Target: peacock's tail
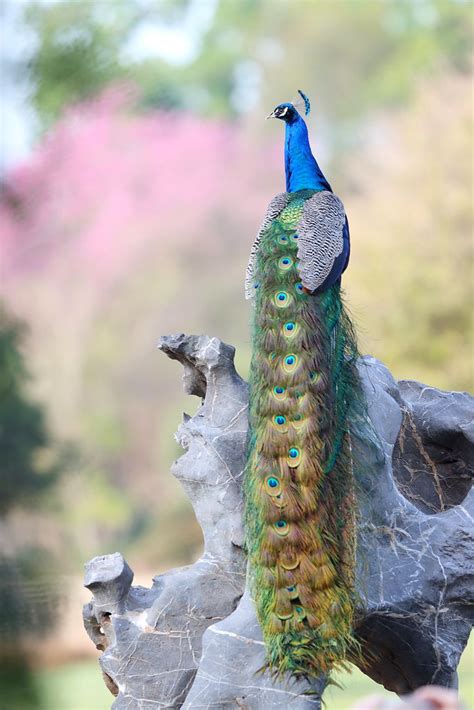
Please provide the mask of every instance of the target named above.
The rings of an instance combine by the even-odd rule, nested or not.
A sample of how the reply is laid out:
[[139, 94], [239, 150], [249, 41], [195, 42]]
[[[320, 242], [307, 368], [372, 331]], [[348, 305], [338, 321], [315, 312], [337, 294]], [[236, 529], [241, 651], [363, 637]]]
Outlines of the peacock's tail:
[[339, 284], [318, 295], [310, 295], [302, 288], [297, 269], [297, 228], [306, 198], [314, 193], [293, 193], [289, 203], [261, 236], [255, 265], [256, 290], [250, 389], [251, 438], [245, 484], [247, 540], [253, 592], [267, 650], [268, 665], [276, 673], [315, 676], [342, 665], [358, 648], [352, 632], [355, 599], [354, 582], [356, 527], [356, 508], [351, 450], [348, 422], [359, 396], [360, 387], [356, 369], [357, 349], [354, 335], [341, 299]]

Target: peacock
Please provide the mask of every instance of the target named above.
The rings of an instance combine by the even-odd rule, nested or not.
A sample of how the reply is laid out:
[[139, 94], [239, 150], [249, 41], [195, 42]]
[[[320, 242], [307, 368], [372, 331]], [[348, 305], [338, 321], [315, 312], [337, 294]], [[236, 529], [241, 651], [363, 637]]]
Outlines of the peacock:
[[[355, 567], [357, 509], [355, 487], [358, 465], [358, 441], [368, 423], [356, 362], [358, 355], [355, 333], [341, 296], [341, 277], [349, 262], [350, 246], [349, 226], [342, 201], [334, 194], [311, 151], [306, 123], [295, 103], [280, 103], [268, 117], [285, 121], [285, 158], [286, 190], [272, 199], [252, 248], [246, 276], [246, 297], [254, 300], [250, 395], [250, 436], [244, 487], [246, 536], [251, 586], [266, 647], [267, 665], [274, 674], [315, 677], [343, 667], [360, 652], [353, 630], [356, 600]], [[311, 108], [308, 98], [300, 91], [307, 116]]]

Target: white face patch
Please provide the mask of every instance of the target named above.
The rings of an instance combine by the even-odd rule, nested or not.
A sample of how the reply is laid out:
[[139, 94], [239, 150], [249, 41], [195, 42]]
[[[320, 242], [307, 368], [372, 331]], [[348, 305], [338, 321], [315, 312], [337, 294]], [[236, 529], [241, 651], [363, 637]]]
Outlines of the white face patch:
[[280, 112], [279, 113], [279, 117], [281, 117], [285, 116], [288, 110], [288, 107], [284, 107], [282, 111]]

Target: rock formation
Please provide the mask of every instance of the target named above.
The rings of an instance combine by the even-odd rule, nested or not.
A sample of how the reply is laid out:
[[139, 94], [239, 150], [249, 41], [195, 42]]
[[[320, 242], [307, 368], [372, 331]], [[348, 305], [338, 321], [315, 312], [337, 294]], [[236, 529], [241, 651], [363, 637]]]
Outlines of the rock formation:
[[[113, 710], [143, 710], [151, 708], [224, 708], [319, 710], [325, 679], [312, 684], [306, 681], [276, 681], [259, 671], [264, 661], [264, 648], [251, 597], [245, 587], [241, 490], [247, 435], [247, 385], [234, 370], [234, 349], [215, 338], [179, 335], [161, 338], [160, 349], [184, 366], [184, 390], [203, 399], [197, 414], [185, 417], [176, 435], [186, 453], [174, 463], [172, 471], [187, 492], [204, 535], [204, 554], [195, 564], [154, 577], [152, 588], [132, 587], [133, 573], [119, 553], [92, 559], [86, 566], [85, 585], [94, 595], [84, 609], [84, 624], [93, 643], [103, 652], [100, 661], [107, 686], [116, 697]], [[465, 393], [445, 392], [411, 381], [396, 382], [383, 364], [367, 356], [359, 365], [369, 405], [369, 413], [384, 447], [384, 461], [367, 448], [367, 474], [360, 483], [359, 589], [363, 604], [359, 612], [357, 631], [369, 653], [363, 671], [390, 690], [401, 694], [428, 683], [456, 686], [456, 668], [468, 638], [473, 619], [474, 499], [471, 483], [474, 460], [474, 399]]]

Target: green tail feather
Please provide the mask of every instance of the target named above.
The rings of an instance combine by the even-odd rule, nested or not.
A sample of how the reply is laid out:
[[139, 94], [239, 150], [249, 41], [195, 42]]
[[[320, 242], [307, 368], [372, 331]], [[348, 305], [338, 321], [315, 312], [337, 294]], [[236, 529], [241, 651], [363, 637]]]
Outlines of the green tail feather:
[[358, 354], [355, 336], [337, 284], [316, 297], [303, 292], [297, 269], [297, 244], [295, 232], [306, 198], [314, 193], [293, 193], [290, 203], [262, 235], [256, 262], [256, 300], [250, 385], [250, 412], [251, 434], [245, 484], [247, 541], [253, 593], [267, 649], [268, 667], [277, 674], [288, 672], [294, 675], [316, 676], [342, 666], [359, 651], [352, 630], [355, 601], [354, 580], [356, 529], [356, 503], [354, 489], [354, 458], [351, 452], [349, 421], [365, 419], [364, 404], [356, 368]]

